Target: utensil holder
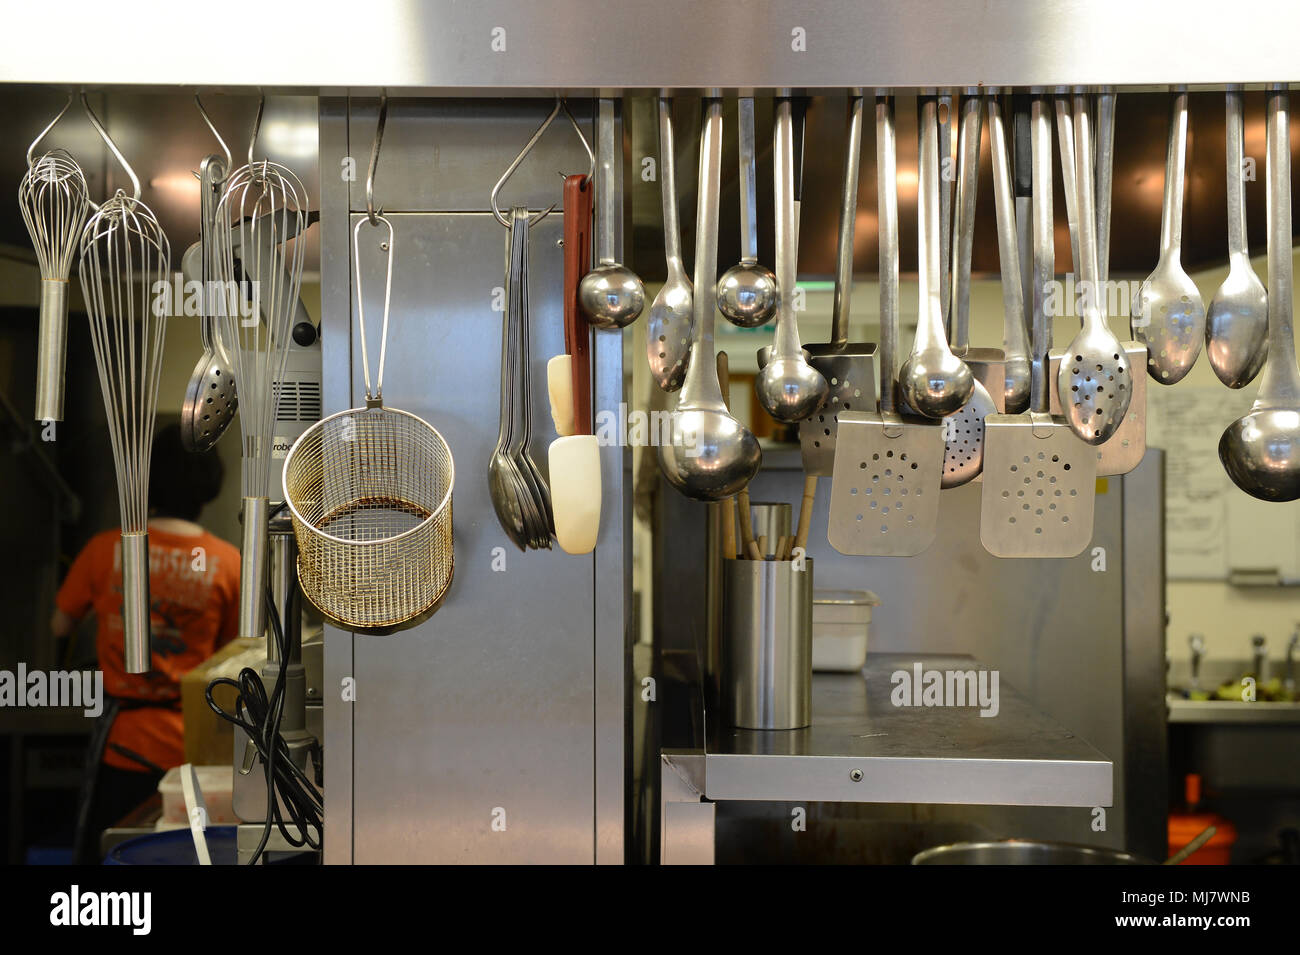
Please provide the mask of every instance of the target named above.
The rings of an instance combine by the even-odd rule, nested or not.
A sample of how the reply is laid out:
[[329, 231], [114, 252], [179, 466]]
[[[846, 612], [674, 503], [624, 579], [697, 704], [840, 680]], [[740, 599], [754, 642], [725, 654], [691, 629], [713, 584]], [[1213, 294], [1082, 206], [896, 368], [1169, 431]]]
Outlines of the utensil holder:
[[813, 560], [790, 561], [725, 559], [722, 640], [722, 692], [724, 712], [731, 726], [748, 729], [785, 730], [807, 727], [811, 722]]

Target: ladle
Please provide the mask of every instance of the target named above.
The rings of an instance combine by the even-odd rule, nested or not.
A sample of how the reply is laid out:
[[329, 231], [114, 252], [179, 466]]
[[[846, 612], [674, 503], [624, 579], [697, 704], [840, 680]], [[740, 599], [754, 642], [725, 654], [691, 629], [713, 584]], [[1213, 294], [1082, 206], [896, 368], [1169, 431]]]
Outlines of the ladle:
[[1284, 86], [1269, 89], [1267, 112], [1267, 177], [1269, 353], [1257, 397], [1250, 412], [1227, 428], [1219, 442], [1219, 456], [1232, 481], [1245, 492], [1261, 500], [1282, 502], [1300, 499], [1300, 374], [1297, 370], [1292, 313], [1292, 237], [1288, 92]]
[[1226, 94], [1226, 142], [1229, 273], [1210, 301], [1206, 323], [1206, 353], [1213, 370], [1222, 383], [1234, 389], [1243, 387], [1258, 375], [1267, 355], [1268, 317], [1267, 293], [1250, 264], [1245, 214], [1243, 170], [1243, 101], [1240, 87], [1231, 87]]
[[[936, 279], [921, 298], [916, 333], [912, 350], [899, 372], [899, 387], [908, 405], [923, 416], [941, 419], [955, 412], [969, 401], [974, 390], [974, 377], [967, 364], [951, 352], [945, 334], [945, 321], [939, 277], [941, 270], [940, 220], [938, 203], [935, 203], [928, 216], [922, 207], [918, 231], [922, 260], [920, 269], [934, 275]], [[936, 99], [926, 96], [921, 102], [921, 143], [919, 161], [919, 176], [938, 194], [940, 190]]]
[[599, 108], [601, 113], [598, 124], [598, 148], [596, 234], [598, 266], [581, 279], [578, 292], [579, 306], [590, 323], [599, 329], [622, 328], [632, 323], [644, 310], [645, 294], [643, 283], [633, 271], [615, 259], [615, 226], [621, 194], [617, 188], [616, 161], [621, 158], [621, 149], [616, 151], [613, 100], [601, 99]]
[[683, 383], [689, 354], [693, 303], [692, 283], [686, 274], [682, 259], [675, 179], [675, 151], [671, 98], [660, 97], [658, 102], [660, 167], [667, 277], [652, 303], [647, 324], [647, 357], [652, 376], [661, 389], [668, 392], [677, 391]]
[[740, 327], [758, 327], [769, 321], [776, 312], [779, 296], [776, 276], [758, 261], [754, 99], [750, 97], [741, 97], [738, 102], [740, 202], [742, 260], [725, 273], [719, 281], [717, 292], [719, 310], [728, 321]]
[[721, 153], [722, 100], [708, 97], [704, 103], [699, 172], [699, 199], [696, 230], [694, 315], [691, 357], [677, 407], [671, 417], [671, 440], [660, 444], [658, 450], [660, 467], [668, 480], [685, 496], [698, 500], [722, 500], [745, 487], [761, 465], [761, 452], [756, 437], [726, 410], [717, 374], [714, 335], [716, 300], [716, 274]]
[[794, 423], [811, 416], [823, 405], [829, 393], [829, 385], [824, 376], [809, 364], [801, 346], [794, 307], [794, 293], [797, 275], [797, 225], [795, 205], [792, 102], [787, 98], [781, 98], [776, 103], [774, 175], [776, 253], [780, 294], [773, 351], [756, 379], [755, 389], [761, 405], [777, 422]]

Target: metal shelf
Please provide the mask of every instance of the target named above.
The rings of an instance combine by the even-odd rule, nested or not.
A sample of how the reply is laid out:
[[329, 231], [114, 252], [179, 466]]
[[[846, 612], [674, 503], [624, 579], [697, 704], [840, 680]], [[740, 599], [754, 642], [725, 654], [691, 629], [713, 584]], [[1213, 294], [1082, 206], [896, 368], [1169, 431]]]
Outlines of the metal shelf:
[[1300, 725], [1300, 703], [1257, 702], [1253, 703], [1215, 700], [1196, 701], [1170, 696], [1168, 700], [1168, 722], [1172, 724], [1281, 724]]
[[1104, 754], [1043, 713], [1000, 680], [998, 714], [982, 718], [978, 707], [895, 707], [891, 701], [891, 674], [921, 662], [926, 670], [981, 669], [970, 656], [871, 655], [863, 674], [815, 674], [813, 681], [813, 725], [801, 731], [765, 732], [713, 727], [702, 758], [702, 795], [709, 800], [824, 801], [1078, 807], [1111, 806], [1113, 794], [1113, 763]]

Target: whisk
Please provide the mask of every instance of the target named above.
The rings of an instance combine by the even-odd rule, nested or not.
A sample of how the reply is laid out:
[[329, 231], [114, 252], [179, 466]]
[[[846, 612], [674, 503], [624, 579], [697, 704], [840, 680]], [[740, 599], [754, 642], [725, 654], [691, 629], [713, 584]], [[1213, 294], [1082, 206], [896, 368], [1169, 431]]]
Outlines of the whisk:
[[61, 421], [63, 417], [65, 362], [66, 358], [69, 272], [91, 205], [84, 173], [72, 156], [62, 149], [49, 150], [34, 162], [33, 154], [37, 146], [70, 107], [72, 100], [70, 96], [68, 102], [30, 145], [27, 152], [28, 168], [20, 183], [18, 194], [20, 210], [35, 249], [41, 274], [41, 289], [35, 417], [37, 421]]
[[79, 270], [114, 457], [121, 521], [122, 614], [125, 668], [128, 673], [143, 673], [150, 669], [149, 547], [147, 530], [149, 471], [167, 317], [166, 310], [156, 308], [156, 288], [166, 284], [170, 271], [170, 246], [154, 214], [140, 199], [140, 183], [82, 96], [82, 104], [92, 124], [128, 173], [134, 187], [132, 196], [119, 189], [87, 221], [79, 239]]
[[217, 208], [214, 247], [215, 268], [222, 298], [217, 317], [239, 387], [239, 422], [241, 434], [241, 484], [243, 512], [239, 623], [238, 636], [262, 638], [268, 625], [265, 598], [268, 581], [268, 525], [273, 467], [274, 424], [277, 394], [288, 354], [303, 268], [305, 243], [293, 241], [308, 225], [308, 196], [300, 180], [289, 168], [269, 160], [253, 161], [253, 149], [263, 109], [259, 103], [246, 164], [230, 174]]

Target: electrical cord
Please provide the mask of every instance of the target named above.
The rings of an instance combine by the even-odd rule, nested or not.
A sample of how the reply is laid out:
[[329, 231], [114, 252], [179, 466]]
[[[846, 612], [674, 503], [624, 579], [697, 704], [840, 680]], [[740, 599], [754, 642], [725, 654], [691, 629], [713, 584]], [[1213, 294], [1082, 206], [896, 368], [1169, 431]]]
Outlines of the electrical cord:
[[[323, 797], [319, 789], [320, 763], [318, 745], [312, 752], [317, 778], [314, 782], [294, 762], [280, 730], [284, 707], [288, 649], [285, 634], [269, 587], [266, 597], [269, 619], [282, 664], [269, 697], [262, 676], [253, 668], [245, 667], [236, 679], [224, 677], [213, 680], [205, 690], [205, 698], [211, 710], [224, 720], [243, 729], [256, 749], [267, 783], [267, 804], [263, 834], [248, 864], [255, 866], [264, 852], [274, 825], [289, 845], [320, 851], [323, 837]], [[229, 712], [213, 699], [213, 690], [222, 685], [232, 686], [237, 692], [234, 713]], [[298, 593], [293, 589], [286, 608], [290, 614], [298, 612]], [[285, 826], [289, 821], [297, 831], [296, 836]]]

